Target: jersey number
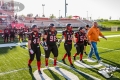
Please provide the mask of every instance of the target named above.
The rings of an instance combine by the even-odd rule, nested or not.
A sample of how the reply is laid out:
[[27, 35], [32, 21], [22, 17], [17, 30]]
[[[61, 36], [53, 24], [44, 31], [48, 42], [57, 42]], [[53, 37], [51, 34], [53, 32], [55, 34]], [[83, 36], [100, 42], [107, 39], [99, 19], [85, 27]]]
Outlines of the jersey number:
[[38, 39], [34, 39], [33, 42], [35, 44], [39, 42], [39, 37]]
[[72, 40], [72, 36], [70, 35], [68, 35], [68, 40]]
[[80, 41], [84, 41], [84, 37], [82, 36], [80, 36]]
[[56, 36], [50, 36], [50, 40], [51, 42], [56, 41]]

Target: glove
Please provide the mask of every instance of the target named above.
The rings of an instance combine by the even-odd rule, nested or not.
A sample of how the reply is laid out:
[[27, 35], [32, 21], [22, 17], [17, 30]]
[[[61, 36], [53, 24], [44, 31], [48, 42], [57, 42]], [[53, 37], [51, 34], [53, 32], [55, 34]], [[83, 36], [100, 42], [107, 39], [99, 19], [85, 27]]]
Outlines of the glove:
[[78, 44], [74, 43], [74, 47], [77, 47], [77, 45]]
[[40, 41], [42, 42], [40, 43], [42, 47], [44, 46], [44, 42]]
[[29, 51], [32, 55], [34, 52], [31, 48]]
[[48, 46], [43, 46], [44, 50], [48, 50]]

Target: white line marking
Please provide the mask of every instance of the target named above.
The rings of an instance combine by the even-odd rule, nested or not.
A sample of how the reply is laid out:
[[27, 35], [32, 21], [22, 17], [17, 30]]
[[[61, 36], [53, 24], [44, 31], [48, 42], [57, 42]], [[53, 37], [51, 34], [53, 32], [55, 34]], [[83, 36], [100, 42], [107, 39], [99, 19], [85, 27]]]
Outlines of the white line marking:
[[98, 48], [109, 50], [118, 51], [120, 51], [120, 50], [111, 49], [107, 48], [99, 47]]
[[[49, 70], [51, 70], [57, 73], [62, 76], [68, 80], [79, 80], [79, 78], [74, 74], [64, 69], [58, 67], [54, 68], [56, 67], [49, 67]], [[44, 80], [49, 79], [53, 80], [47, 76], [43, 71], [44, 70], [48, 69], [46, 68], [41, 68], [42, 75], [41, 73], [41, 76], [38, 72], [38, 70], [37, 70], [33, 73], [35, 78], [37, 79], [35, 80]], [[71, 75], [72, 75], [72, 76], [71, 77]]]
[[[71, 66], [66, 65], [61, 62], [57, 61], [57, 63], [62, 65], [73, 70], [81, 73], [85, 75], [90, 77], [91, 78], [95, 80], [101, 80], [93, 76], [86, 73], [74, 68], [69, 67]], [[52, 58], [48, 58], [53, 61], [55, 60]], [[43, 56], [44, 56], [46, 55], [40, 54]]]
[[75, 65], [79, 67], [86, 68], [98, 68], [102, 66], [101, 64], [92, 65], [88, 65], [79, 61], [80, 60], [78, 60], [74, 62]]

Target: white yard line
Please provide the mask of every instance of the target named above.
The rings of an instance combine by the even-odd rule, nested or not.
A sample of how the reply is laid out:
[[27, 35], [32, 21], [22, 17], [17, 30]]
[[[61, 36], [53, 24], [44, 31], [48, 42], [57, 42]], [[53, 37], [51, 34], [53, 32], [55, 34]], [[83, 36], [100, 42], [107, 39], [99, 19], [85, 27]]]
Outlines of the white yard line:
[[120, 51], [120, 50], [111, 49], [102, 47], [97, 47], [99, 48], [108, 50], [119, 51]]

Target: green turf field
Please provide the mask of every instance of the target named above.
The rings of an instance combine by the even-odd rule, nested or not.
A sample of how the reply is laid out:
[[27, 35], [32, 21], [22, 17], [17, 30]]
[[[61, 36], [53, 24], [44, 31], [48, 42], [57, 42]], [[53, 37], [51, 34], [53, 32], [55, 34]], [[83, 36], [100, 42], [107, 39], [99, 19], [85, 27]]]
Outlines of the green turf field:
[[107, 27], [114, 27], [115, 26], [120, 27], [120, 21], [118, 20], [111, 20], [105, 21], [107, 20], [99, 22], [97, 22], [101, 25]]
[[[27, 67], [27, 63], [29, 58], [28, 51], [22, 47], [18, 46], [19, 47], [14, 47], [11, 49], [8, 47], [4, 48], [0, 48], [0, 80], [34, 80], [32, 73], [30, 73]], [[108, 38], [108, 40], [100, 39], [101, 40], [98, 44], [98, 49], [100, 56], [104, 62], [108, 63], [114, 66], [116, 66], [120, 68], [120, 37], [111, 37], [113, 38]], [[91, 69], [83, 68], [75, 66], [76, 68], [77, 69], [84, 72], [89, 74], [102, 80], [107, 80], [104, 77], [97, 72], [98, 68]], [[44, 70], [45, 73], [54, 80], [65, 80], [65, 78], [56, 73], [52, 72], [54, 71]], [[70, 69], [65, 67], [61, 65], [58, 65], [61, 67], [73, 73], [79, 77], [79, 79], [84, 80], [88, 80], [88, 77]], [[61, 60], [65, 52], [63, 45], [63, 43], [62, 42], [59, 48], [59, 54], [58, 61], [62, 61]], [[108, 80], [120, 80], [120, 71], [117, 71], [113, 73], [114, 75], [115, 76], [110, 79]], [[103, 34], [108, 35], [115, 35], [120, 34], [120, 32], [103, 32]], [[33, 72], [37, 69], [36, 64], [36, 60], [34, 60], [32, 64], [33, 70]], [[44, 68], [45, 67], [45, 63], [43, 55], [41, 58], [42, 62], [42, 66], [40, 67]], [[49, 60], [49, 66], [53, 66], [53, 61], [51, 60]], [[73, 48], [71, 52], [72, 54], [73, 55], [76, 51], [73, 45]], [[89, 51], [90, 46], [87, 46], [87, 54]], [[44, 52], [42, 48], [41, 47], [41, 51], [44, 55]], [[66, 61], [69, 66], [69, 63], [67, 59], [66, 57]], [[92, 64], [88, 62], [86, 62], [84, 63], [90, 64]], [[88, 56], [84, 55], [84, 59], [85, 58]], [[0, 38], [0, 43], [2, 43], [2, 41]], [[53, 56], [51, 53], [51, 58], [53, 58]], [[76, 58], [79, 59], [79, 56]], [[95, 56], [92, 57], [95, 58]], [[60, 33], [59, 36], [60, 38]], [[73, 59], [72, 61], [74, 62]], [[98, 63], [93, 63], [96, 64]]]

